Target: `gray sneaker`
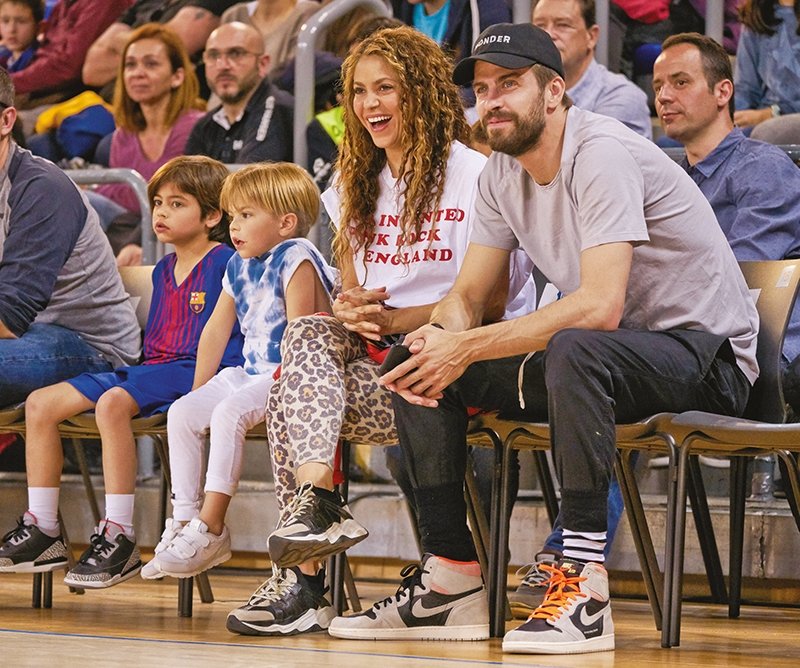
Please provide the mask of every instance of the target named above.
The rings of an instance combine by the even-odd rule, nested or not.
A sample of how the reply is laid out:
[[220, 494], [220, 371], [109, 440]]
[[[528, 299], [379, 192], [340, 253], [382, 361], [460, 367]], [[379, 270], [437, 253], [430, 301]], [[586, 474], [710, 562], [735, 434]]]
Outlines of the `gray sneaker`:
[[96, 533], [91, 536], [89, 548], [85, 551], [74, 568], [69, 571], [64, 579], [65, 584], [72, 587], [94, 589], [111, 587], [137, 575], [141, 569], [141, 560], [139, 551], [134, 541], [127, 537], [118, 525], [106, 520], [97, 529]]
[[329, 634], [338, 638], [372, 640], [457, 640], [468, 641], [483, 640], [489, 637], [489, 621], [487, 594], [480, 575], [460, 572], [441, 558], [426, 553], [420, 565], [406, 566], [401, 573], [404, 578], [396, 594], [376, 603], [366, 611], [352, 616], [334, 618], [329, 627]]
[[545, 552], [541, 552], [536, 555], [534, 562], [519, 569], [517, 575], [522, 577], [522, 581], [514, 593], [509, 596], [509, 603], [511, 608], [512, 616], [517, 619], [527, 619], [533, 611], [537, 609], [544, 600], [551, 574], [540, 568], [543, 564], [554, 566], [561, 558], [560, 554]]

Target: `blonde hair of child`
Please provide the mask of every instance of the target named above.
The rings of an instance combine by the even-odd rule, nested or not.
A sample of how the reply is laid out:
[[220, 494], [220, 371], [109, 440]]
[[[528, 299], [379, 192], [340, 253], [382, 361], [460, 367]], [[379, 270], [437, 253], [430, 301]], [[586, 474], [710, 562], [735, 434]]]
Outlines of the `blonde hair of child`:
[[275, 163], [255, 163], [229, 175], [225, 181], [220, 197], [220, 203], [223, 209], [230, 213], [249, 205], [258, 207], [276, 216], [282, 216], [288, 213], [295, 214], [297, 218], [296, 237], [305, 237], [318, 218], [320, 206], [320, 195], [319, 190], [306, 170], [294, 164], [286, 162]]

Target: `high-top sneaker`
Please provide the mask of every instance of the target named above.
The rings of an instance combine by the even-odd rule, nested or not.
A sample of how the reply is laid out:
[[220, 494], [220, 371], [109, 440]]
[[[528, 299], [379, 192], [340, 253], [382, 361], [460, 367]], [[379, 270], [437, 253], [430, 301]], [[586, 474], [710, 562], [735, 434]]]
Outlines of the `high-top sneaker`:
[[67, 563], [67, 552], [62, 536], [58, 533], [54, 536], [46, 534], [37, 526], [35, 517], [30, 512], [26, 512], [18, 520], [17, 526], [3, 536], [0, 548], [0, 572], [33, 573], [50, 571], [65, 567]]
[[140, 553], [134, 541], [127, 537], [120, 527], [116, 523], [105, 520], [91, 537], [89, 548], [83, 553], [75, 567], [70, 570], [64, 579], [65, 584], [78, 588], [106, 588], [124, 581], [138, 574], [141, 568]]

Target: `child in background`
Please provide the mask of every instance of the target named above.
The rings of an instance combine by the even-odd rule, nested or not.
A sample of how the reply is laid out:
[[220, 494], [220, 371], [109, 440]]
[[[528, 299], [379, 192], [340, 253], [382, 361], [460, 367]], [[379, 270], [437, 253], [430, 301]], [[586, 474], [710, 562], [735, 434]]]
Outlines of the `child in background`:
[[0, 0], [0, 66], [5, 68], [11, 73], [22, 70], [29, 64], [33, 57], [38, 44], [37, 38], [44, 13], [43, 0]]
[[[59, 422], [93, 408], [102, 442], [106, 518], [101, 522], [87, 550], [64, 580], [68, 585], [80, 588], [105, 588], [119, 583], [139, 573], [141, 562], [133, 528], [134, 493], [137, 465], [131, 418], [165, 412], [173, 401], [191, 389], [200, 337], [221, 292], [223, 274], [233, 250], [222, 242], [228, 239], [228, 221], [219, 206], [220, 191], [228, 170], [223, 164], [204, 156], [178, 157], [159, 168], [147, 187], [152, 209], [152, 225], [159, 242], [172, 244], [176, 250], [158, 262], [153, 273], [154, 292], [144, 336], [144, 361], [140, 366], [123, 367], [107, 373], [87, 374], [32, 392], [26, 402], [26, 454], [29, 506], [15, 529], [8, 533], [0, 549], [0, 572], [43, 572], [65, 567], [68, 558], [57, 520], [63, 453], [58, 430]], [[220, 347], [215, 366], [241, 364], [242, 337], [234, 320], [218, 332]]]
[[[337, 275], [305, 236], [318, 217], [320, 194], [306, 170], [290, 163], [258, 163], [230, 175], [222, 189], [221, 206], [232, 215], [230, 230], [236, 253], [229, 262], [223, 282], [224, 291], [201, 337], [192, 393], [174, 403], [167, 417], [172, 480], [173, 518], [168, 519], [153, 560], [141, 571], [144, 578], [190, 577], [225, 561], [231, 557], [229, 532], [223, 521], [240, 477], [243, 445], [247, 431], [264, 420], [266, 398], [280, 361], [281, 339], [288, 320], [330, 309], [330, 294]], [[238, 321], [245, 338], [243, 366], [225, 369], [216, 375], [224, 343], [221, 333]], [[206, 434], [210, 427], [210, 443], [204, 500], [201, 493], [202, 465]]]

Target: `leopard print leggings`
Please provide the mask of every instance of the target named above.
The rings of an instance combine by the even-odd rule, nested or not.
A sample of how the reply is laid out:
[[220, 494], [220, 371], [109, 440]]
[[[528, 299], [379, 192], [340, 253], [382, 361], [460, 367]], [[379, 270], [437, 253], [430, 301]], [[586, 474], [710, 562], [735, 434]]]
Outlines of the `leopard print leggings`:
[[346, 329], [336, 318], [328, 316], [306, 316], [289, 322], [282, 339], [282, 362], [280, 379], [272, 386], [267, 403], [266, 424], [277, 497], [280, 511], [292, 497], [297, 487], [295, 469], [304, 463], [320, 462], [333, 466], [337, 444], [340, 438], [379, 445], [397, 443], [390, 392], [378, 384], [378, 366], [368, 355], [362, 339]]

